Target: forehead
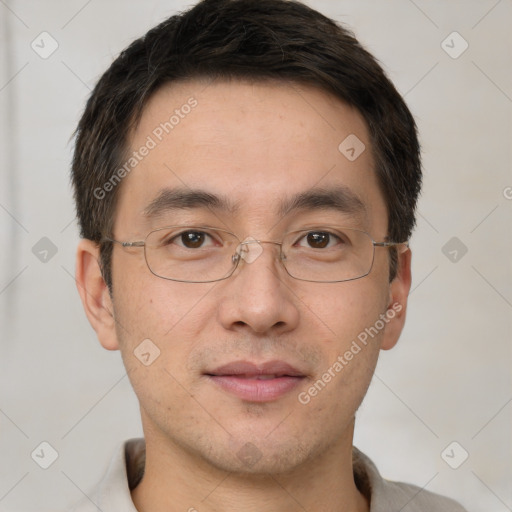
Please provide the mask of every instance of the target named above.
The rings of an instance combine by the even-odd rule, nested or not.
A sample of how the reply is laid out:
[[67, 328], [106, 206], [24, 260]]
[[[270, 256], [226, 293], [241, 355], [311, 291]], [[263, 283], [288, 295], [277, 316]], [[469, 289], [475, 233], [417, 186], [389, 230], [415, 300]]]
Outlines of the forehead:
[[236, 215], [251, 215], [259, 221], [283, 214], [283, 205], [292, 203], [294, 197], [313, 189], [330, 190], [341, 186], [364, 205], [369, 215], [386, 216], [383, 200], [378, 188], [367, 126], [360, 113], [332, 95], [313, 87], [287, 83], [225, 81], [211, 82], [190, 81], [162, 87], [149, 101], [131, 138], [126, 158], [131, 158], [133, 164], [123, 181], [118, 206], [117, 217], [120, 222], [128, 216], [135, 222], [145, 222], [152, 204], [164, 190], [200, 190], [212, 195], [230, 199], [229, 203], [237, 205]]

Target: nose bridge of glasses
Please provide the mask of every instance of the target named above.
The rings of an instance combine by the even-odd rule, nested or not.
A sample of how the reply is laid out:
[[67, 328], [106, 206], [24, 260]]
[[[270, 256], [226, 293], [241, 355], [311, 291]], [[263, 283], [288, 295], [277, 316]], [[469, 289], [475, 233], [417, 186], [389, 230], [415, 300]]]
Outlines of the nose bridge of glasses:
[[279, 254], [281, 255], [282, 242], [271, 241], [263, 240], [259, 240], [252, 237], [249, 237], [239, 243], [236, 252], [233, 256], [233, 262], [235, 263], [242, 259], [248, 263], [252, 263], [262, 254], [263, 250], [262, 244], [266, 243], [276, 245], [280, 247]]

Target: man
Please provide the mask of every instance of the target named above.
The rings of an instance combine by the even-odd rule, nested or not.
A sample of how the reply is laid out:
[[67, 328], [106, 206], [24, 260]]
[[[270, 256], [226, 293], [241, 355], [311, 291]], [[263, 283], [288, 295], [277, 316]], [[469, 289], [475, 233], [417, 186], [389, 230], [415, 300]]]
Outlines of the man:
[[411, 252], [408, 247], [422, 177], [415, 123], [409, 110], [372, 56], [343, 28], [303, 4], [281, 0], [204, 0], [187, 12], [170, 18], [125, 49], [101, 78], [91, 96], [78, 126], [73, 168], [73, 182], [82, 237], [77, 254], [77, 285], [87, 315], [104, 348], [121, 351], [126, 370], [139, 400], [145, 439], [126, 442], [115, 456], [103, 481], [75, 511], [173, 511], [463, 511], [457, 503], [414, 486], [384, 481], [371, 461], [352, 446], [355, 414], [368, 388], [380, 350], [394, 347], [403, 328], [410, 285]]

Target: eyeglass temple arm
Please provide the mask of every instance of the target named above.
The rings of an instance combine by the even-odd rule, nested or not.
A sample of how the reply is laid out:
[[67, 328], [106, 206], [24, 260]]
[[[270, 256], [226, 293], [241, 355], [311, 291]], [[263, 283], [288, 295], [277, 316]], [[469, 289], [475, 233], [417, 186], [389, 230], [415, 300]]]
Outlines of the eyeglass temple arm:
[[376, 246], [383, 247], [391, 247], [396, 246], [403, 245], [408, 248], [409, 246], [409, 241], [404, 241], [406, 242], [374, 242], [375, 247]]
[[104, 237], [101, 241], [107, 241], [119, 244], [123, 247], [144, 247], [145, 243], [144, 241], [124, 242], [113, 239], [108, 237]]

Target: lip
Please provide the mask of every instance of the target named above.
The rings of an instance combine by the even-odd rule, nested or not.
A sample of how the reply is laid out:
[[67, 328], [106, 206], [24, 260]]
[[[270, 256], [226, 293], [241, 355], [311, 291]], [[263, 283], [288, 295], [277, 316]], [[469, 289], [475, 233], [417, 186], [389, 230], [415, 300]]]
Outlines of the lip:
[[298, 369], [283, 361], [271, 361], [258, 364], [247, 361], [235, 361], [219, 367], [212, 371], [205, 372], [206, 376], [213, 382], [225, 391], [247, 401], [256, 402], [266, 402], [276, 400], [291, 391], [307, 376]]

